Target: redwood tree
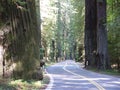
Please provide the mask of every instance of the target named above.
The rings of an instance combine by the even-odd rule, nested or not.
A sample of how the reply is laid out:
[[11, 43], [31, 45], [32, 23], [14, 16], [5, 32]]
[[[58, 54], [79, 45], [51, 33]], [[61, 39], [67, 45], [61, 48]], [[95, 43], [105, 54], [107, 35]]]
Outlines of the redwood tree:
[[86, 0], [85, 2], [86, 6], [85, 4], [86, 9], [85, 16], [85, 67], [88, 66], [94, 67], [92, 66], [94, 66], [98, 68], [99, 69], [106, 69], [110, 67], [109, 62], [108, 55], [107, 42], [107, 38], [106, 21], [106, 0]]
[[94, 62], [93, 51], [97, 50], [96, 49], [96, 42], [97, 44], [96, 39], [96, 25], [97, 27], [96, 20], [96, 0], [85, 0], [85, 8], [86, 6], [85, 13], [85, 42], [84, 40], [85, 48], [85, 67], [88, 66], [92, 66], [93, 65], [95, 61]]
[[108, 47], [107, 42], [107, 37], [106, 22], [106, 0], [100, 0], [98, 1], [97, 2], [97, 49], [98, 63], [98, 68], [101, 69], [105, 69], [109, 68], [109, 63], [108, 54], [108, 50], [107, 45]]

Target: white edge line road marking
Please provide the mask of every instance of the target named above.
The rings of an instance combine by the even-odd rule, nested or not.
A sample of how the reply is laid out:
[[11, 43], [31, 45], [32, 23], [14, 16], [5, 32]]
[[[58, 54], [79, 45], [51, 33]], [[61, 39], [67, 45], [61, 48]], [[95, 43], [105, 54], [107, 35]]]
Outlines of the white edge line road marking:
[[96, 82], [87, 78], [87, 77], [80, 75], [70, 71], [67, 69], [66, 70], [67, 65], [67, 61], [63, 68], [64, 70], [76, 76], [80, 76], [79, 77], [87, 80], [92, 84], [98, 88], [100, 90], [105, 90], [103, 87]]
[[51, 90], [51, 89], [53, 86], [54, 80], [51, 74], [49, 74], [46, 70], [45, 68], [45, 70], [47, 74], [50, 78], [50, 83], [48, 84], [46, 89], [44, 90]]

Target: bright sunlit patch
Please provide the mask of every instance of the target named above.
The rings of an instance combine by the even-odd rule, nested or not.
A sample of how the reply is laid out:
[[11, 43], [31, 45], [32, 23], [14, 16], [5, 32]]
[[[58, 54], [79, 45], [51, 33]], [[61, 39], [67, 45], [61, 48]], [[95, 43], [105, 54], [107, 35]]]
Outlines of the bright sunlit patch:
[[77, 85], [87, 85], [91, 83], [82, 83], [84, 82], [80, 83], [71, 82], [67, 82], [64, 84], [68, 84]]
[[108, 87], [117, 87], [117, 85], [105, 83], [104, 82], [103, 86]]
[[110, 78], [88, 78], [88, 80], [110, 80]]
[[35, 88], [35, 90], [40, 88], [42, 84], [41, 85], [41, 81], [34, 81], [30, 80], [32, 81], [27, 81], [20, 79], [18, 80], [14, 80], [9, 83], [9, 85], [14, 86], [17, 88], [20, 88], [24, 90], [28, 90], [30, 88]]
[[32, 84], [36, 86], [41, 86], [41, 82], [39, 81], [37, 81]]
[[50, 12], [50, 1], [48, 0], [41, 0], [40, 4], [41, 8], [41, 16], [42, 20], [43, 18], [47, 18], [51, 17]]
[[116, 81], [111, 81], [113, 82], [107, 82], [109, 83], [120, 84], [120, 82]]
[[14, 80], [9, 83], [11, 84], [16, 84], [22, 82], [22, 79], [18, 79], [20, 80]]

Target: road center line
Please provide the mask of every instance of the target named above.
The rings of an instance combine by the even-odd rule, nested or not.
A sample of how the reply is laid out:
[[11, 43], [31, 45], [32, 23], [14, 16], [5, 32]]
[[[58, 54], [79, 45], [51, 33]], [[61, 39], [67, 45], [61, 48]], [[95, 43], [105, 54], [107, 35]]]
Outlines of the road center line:
[[63, 68], [64, 70], [72, 74], [81, 78], [85, 79], [95, 86], [100, 90], [105, 90], [103, 87], [96, 82], [87, 78], [87, 77], [80, 75], [71, 71], [67, 69], [66, 70], [67, 65], [67, 61]]

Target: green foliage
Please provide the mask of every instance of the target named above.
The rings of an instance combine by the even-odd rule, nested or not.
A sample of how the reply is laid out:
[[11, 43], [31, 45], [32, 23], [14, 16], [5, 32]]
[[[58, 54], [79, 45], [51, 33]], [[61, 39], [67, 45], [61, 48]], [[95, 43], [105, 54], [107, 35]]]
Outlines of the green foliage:
[[27, 3], [25, 1], [21, 0], [12, 0], [12, 2], [17, 3], [21, 6], [25, 5]]
[[[41, 5], [41, 11], [42, 9], [41, 16], [43, 19], [42, 18], [43, 24], [42, 22], [43, 27], [42, 34], [42, 44], [45, 49], [46, 54], [47, 52], [48, 56], [52, 57], [51, 59], [51, 61], [55, 54], [57, 58], [58, 49], [59, 47], [60, 51], [61, 57], [65, 57], [65, 55], [68, 59], [70, 57], [70, 53], [73, 58], [75, 58], [74, 53], [76, 53], [79, 51], [74, 49], [75, 45], [75, 42], [77, 42], [77, 47], [79, 44], [83, 44], [84, 40], [83, 38], [84, 36], [84, 15], [84, 2], [85, 4], [84, 0], [69, 0], [71, 1], [65, 0], [60, 0], [58, 6], [58, 2], [53, 1], [55, 0], [50, 0], [50, 4], [45, 5], [47, 6]], [[53, 48], [51, 44], [52, 40], [56, 41], [55, 42], [55, 51], [53, 51]], [[44, 9], [45, 7], [49, 7], [52, 9], [47, 11], [44, 11]], [[43, 17], [42, 15], [43, 13], [44, 15]], [[44, 17], [47, 16], [48, 14], [48, 17]], [[48, 51], [46, 51], [46, 50], [50, 50]]]
[[0, 14], [4, 9], [2, 6], [0, 2]]
[[[120, 53], [120, 49], [119, 51], [120, 47], [120, 22], [119, 24], [120, 20], [120, 7], [116, 5], [119, 3], [115, 3], [114, 7], [113, 4], [115, 2], [112, 1], [110, 2], [108, 2], [108, 43], [110, 56], [111, 62], [111, 64], [119, 64], [120, 62], [120, 55], [119, 57]], [[119, 66], [118, 68], [120, 68]]]
[[0, 1], [0, 27], [6, 22], [6, 18], [8, 17], [6, 17], [8, 13], [6, 10], [7, 10], [6, 4], [4, 4], [4, 1]]
[[79, 40], [79, 43], [83, 44], [84, 40], [83, 42], [84, 38], [83, 40], [84, 34], [84, 27], [85, 13], [85, 4], [84, 0], [78, 0], [74, 1], [75, 0], [72, 1], [73, 9], [73, 19], [72, 23], [73, 21], [72, 28], [74, 30], [74, 34], [76, 35], [74, 35], [77, 40], [78, 42]]
[[40, 48], [40, 59], [44, 59], [43, 58], [45, 54], [45, 49], [44, 48]]
[[46, 75], [42, 81], [36, 80], [28, 80], [18, 79], [16, 80], [12, 79], [8, 79], [0, 78], [0, 90], [20, 90], [18, 89], [23, 90], [40, 90], [49, 83], [49, 79]]

